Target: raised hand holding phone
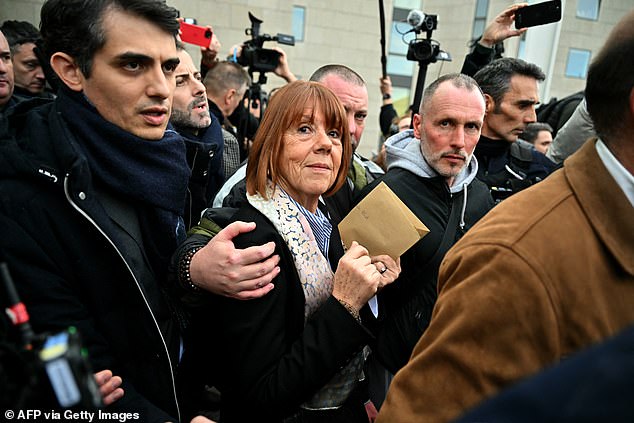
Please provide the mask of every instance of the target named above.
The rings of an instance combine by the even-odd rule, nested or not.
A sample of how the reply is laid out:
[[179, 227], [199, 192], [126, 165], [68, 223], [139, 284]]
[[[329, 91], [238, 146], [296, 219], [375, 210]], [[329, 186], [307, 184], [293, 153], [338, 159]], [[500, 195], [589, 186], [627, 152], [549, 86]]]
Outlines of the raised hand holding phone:
[[212, 30], [208, 27], [200, 26], [192, 23], [188, 23], [184, 21], [180, 21], [180, 37], [182, 41], [188, 43], [197, 45], [203, 47], [207, 48], [210, 46], [213, 34]]
[[553, 0], [527, 6], [520, 8], [515, 11], [515, 27], [518, 29], [541, 25], [556, 22], [561, 20], [561, 0]]

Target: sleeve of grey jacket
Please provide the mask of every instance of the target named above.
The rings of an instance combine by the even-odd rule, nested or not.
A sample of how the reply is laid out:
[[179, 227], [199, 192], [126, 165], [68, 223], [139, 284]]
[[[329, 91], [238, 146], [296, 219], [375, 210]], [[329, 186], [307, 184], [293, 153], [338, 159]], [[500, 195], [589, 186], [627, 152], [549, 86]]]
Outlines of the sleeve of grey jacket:
[[589, 115], [585, 98], [579, 104], [566, 124], [558, 131], [556, 136], [546, 154], [549, 159], [557, 164], [561, 163], [569, 156], [579, 149], [589, 138], [596, 137], [596, 133], [591, 119]]

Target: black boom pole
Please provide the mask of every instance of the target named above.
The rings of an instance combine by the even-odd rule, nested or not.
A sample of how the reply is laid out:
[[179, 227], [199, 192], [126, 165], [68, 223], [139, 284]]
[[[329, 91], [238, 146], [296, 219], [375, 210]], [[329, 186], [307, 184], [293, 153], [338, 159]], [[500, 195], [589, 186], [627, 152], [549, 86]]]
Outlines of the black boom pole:
[[387, 61], [385, 49], [385, 16], [383, 0], [379, 0], [380, 27], [381, 33], [380, 43], [381, 45], [381, 55], [382, 73], [382, 77], [385, 78], [387, 77], [386, 65]]

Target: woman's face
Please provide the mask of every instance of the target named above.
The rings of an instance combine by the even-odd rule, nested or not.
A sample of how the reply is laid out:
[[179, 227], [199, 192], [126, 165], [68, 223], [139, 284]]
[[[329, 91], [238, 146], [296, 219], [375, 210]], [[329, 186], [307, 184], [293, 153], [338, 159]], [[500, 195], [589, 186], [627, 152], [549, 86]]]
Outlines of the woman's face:
[[279, 163], [281, 180], [280, 184], [289, 195], [307, 209], [313, 212], [316, 211], [319, 196], [328, 190], [335, 182], [341, 162], [342, 152], [342, 135], [340, 129], [326, 127], [324, 116], [322, 111], [307, 108], [304, 112], [301, 121], [286, 131], [283, 137], [282, 151]]

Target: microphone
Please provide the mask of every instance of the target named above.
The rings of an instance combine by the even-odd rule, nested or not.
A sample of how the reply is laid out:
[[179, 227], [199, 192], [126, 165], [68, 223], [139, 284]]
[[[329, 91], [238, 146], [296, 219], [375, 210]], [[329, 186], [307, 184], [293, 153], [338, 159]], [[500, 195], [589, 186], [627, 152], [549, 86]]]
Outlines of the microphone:
[[418, 10], [411, 10], [408, 14], [407, 18], [407, 22], [413, 27], [414, 27], [414, 30], [420, 30], [420, 28], [425, 20], [425, 15], [422, 11]]

